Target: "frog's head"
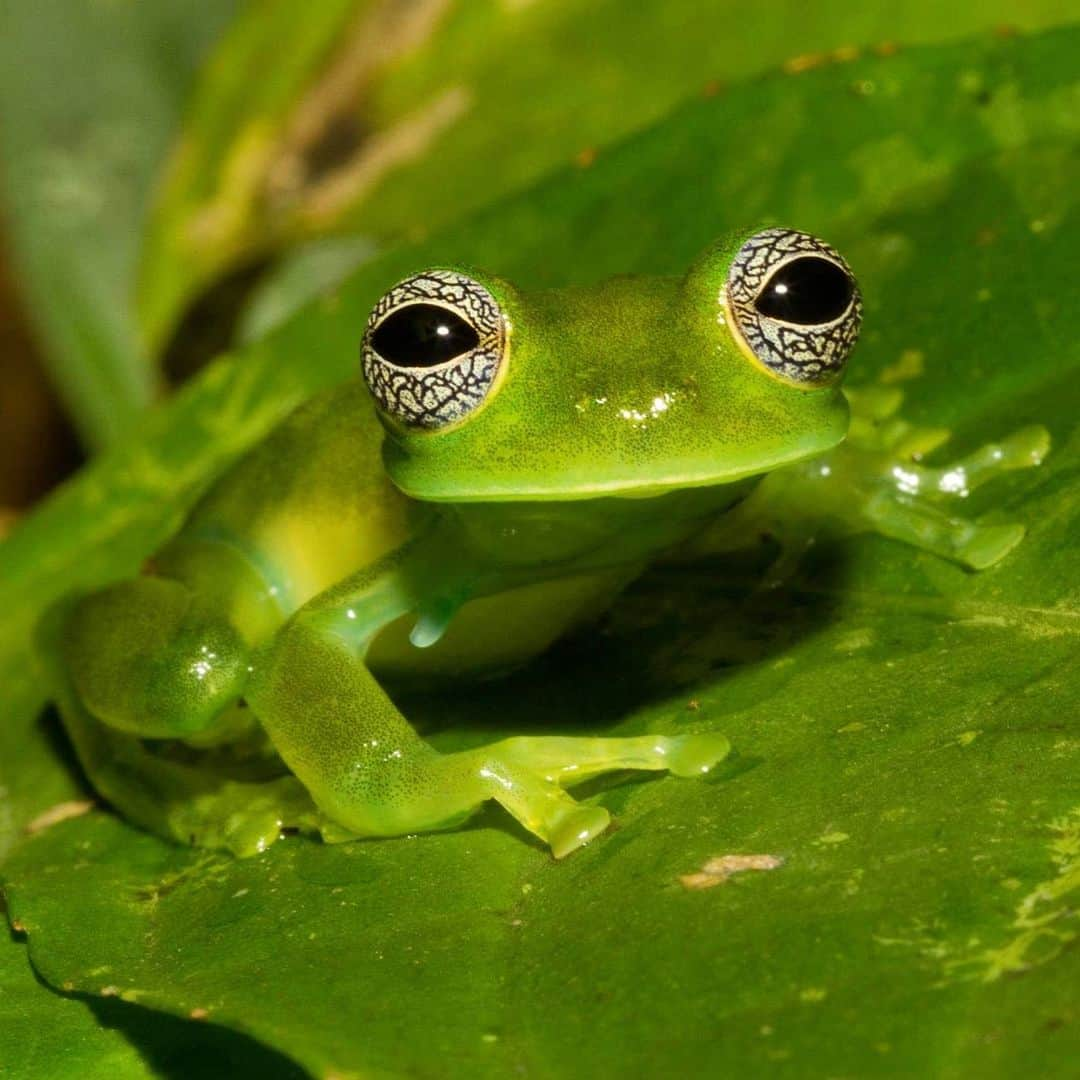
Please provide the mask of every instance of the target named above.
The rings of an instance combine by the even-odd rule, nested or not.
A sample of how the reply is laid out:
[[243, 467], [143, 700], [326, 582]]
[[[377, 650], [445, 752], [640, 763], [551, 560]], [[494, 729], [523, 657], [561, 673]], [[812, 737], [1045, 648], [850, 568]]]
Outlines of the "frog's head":
[[470, 270], [438, 268], [411, 276], [382, 296], [371, 315], [363, 343], [363, 372], [388, 433], [384, 453], [390, 477], [408, 495], [427, 500], [481, 501], [578, 499], [610, 495], [650, 496], [680, 488], [724, 484], [820, 453], [843, 440], [849, 413], [838, 383], [859, 330], [861, 303], [855, 280], [843, 259], [829, 246], [805, 233], [773, 228], [723, 239], [708, 249], [683, 278], [621, 277], [593, 286], [525, 294], [496, 277]]

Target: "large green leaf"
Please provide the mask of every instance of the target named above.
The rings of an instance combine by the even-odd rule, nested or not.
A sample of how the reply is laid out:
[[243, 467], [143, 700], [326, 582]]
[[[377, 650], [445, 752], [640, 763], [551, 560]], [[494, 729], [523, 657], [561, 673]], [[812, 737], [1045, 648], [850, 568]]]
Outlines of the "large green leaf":
[[[291, 839], [252, 861], [172, 848], [98, 810], [20, 841], [4, 866], [8, 903], [45, 981], [189, 1017], [192, 1011], [283, 1051], [317, 1075], [748, 1073], [782, 1067], [800, 1075], [1066, 1075], [1080, 1048], [1073, 991], [1080, 975], [1075, 900], [1080, 884], [1077, 548], [1080, 514], [1078, 295], [1069, 283], [1078, 242], [1076, 141], [1080, 98], [1074, 63], [1080, 30], [875, 57], [794, 77], [774, 75], [689, 106], [597, 160], [407, 251], [390, 253], [237, 362], [216, 368], [130, 446], [104, 459], [2, 547], [4, 627], [0, 629], [0, 674], [23, 688], [0, 729], [0, 783], [6, 784], [33, 741], [38, 704], [26, 656], [29, 622], [60, 591], [130, 571], [209, 477], [301, 396], [348, 373], [366, 308], [393, 276], [427, 261], [475, 261], [529, 286], [587, 280], [619, 270], [679, 270], [719, 228], [772, 216], [824, 233], [851, 257], [867, 294], [867, 332], [853, 368], [856, 383], [921, 370], [907, 385], [909, 416], [953, 428], [961, 451], [1021, 423], [1046, 423], [1056, 448], [1039, 472], [1015, 474], [971, 497], [968, 513], [1029, 523], [1029, 537], [1005, 563], [977, 576], [887, 541], [863, 537], [821, 552], [788, 589], [759, 594], [748, 583], [766, 554], [654, 571], [621, 601], [602, 635], [583, 636], [509, 682], [410, 706], [444, 748], [528, 729], [636, 731], [704, 727], [727, 732], [738, 754], [713, 781], [610, 782], [594, 792], [618, 817], [619, 829], [559, 865], [494, 811], [459, 833], [332, 847]], [[11, 811], [15, 826], [49, 801], [26, 789]], [[725, 878], [728, 855], [756, 855], [752, 868]]]

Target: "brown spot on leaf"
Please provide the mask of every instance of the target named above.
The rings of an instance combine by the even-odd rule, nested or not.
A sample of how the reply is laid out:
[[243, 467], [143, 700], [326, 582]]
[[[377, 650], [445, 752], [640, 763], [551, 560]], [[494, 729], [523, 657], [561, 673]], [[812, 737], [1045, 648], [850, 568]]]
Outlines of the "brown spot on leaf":
[[768, 854], [731, 854], [709, 858], [698, 872], [680, 876], [680, 881], [685, 888], [697, 890], [711, 888], [725, 882], [734, 874], [754, 870], [759, 871], [772, 870], [782, 866], [783, 858]]
[[810, 53], [796, 56], [788, 59], [782, 66], [784, 71], [788, 74], [800, 74], [823, 65], [827, 60], [827, 56], [822, 53]]
[[586, 147], [579, 151], [575, 157], [575, 164], [580, 168], [589, 168], [595, 163], [597, 155], [597, 150], [593, 147]]

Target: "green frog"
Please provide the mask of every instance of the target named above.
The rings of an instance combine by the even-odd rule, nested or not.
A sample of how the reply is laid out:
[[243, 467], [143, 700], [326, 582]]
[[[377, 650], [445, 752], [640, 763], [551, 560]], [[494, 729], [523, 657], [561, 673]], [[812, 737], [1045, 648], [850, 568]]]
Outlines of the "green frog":
[[88, 777], [99, 793], [132, 820], [170, 839], [252, 854], [290, 830], [317, 831], [328, 840], [396, 836], [455, 827], [493, 799], [561, 858], [600, 835], [610, 823], [607, 809], [573, 799], [571, 786], [612, 769], [664, 770], [685, 779], [705, 776], [730, 750], [727, 738], [708, 729], [618, 738], [513, 735], [481, 748], [438, 754], [414, 729], [383, 687], [498, 674], [532, 659], [567, 631], [602, 612], [652, 561], [702, 537], [753, 528], [755, 507], [821, 509], [847, 529], [874, 529], [977, 568], [1001, 559], [1024, 535], [1020, 525], [984, 526], [954, 516], [940, 505], [1005, 470], [1037, 464], [1049, 446], [1044, 429], [1027, 428], [943, 469], [927, 469], [918, 459], [941, 438], [894, 420], [895, 400], [868, 397], [854, 422], [840, 382], [860, 329], [861, 295], [847, 262], [829, 244], [798, 230], [765, 227], [714, 242], [682, 277], [623, 276], [591, 286], [526, 293], [492, 275], [462, 267], [428, 268], [394, 285], [376, 302], [361, 340], [361, 376], [303, 405], [209, 491], [141, 576], [71, 602], [63, 616], [56, 669], [60, 710]]

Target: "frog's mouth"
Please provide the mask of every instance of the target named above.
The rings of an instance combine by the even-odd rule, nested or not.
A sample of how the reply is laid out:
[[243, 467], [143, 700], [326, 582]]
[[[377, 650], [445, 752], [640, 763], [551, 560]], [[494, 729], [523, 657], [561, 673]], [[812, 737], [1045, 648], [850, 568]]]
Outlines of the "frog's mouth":
[[730, 485], [824, 453], [844, 440], [849, 422], [849, 404], [838, 387], [808, 392], [771, 383], [742, 395], [737, 385], [727, 397], [722, 386], [688, 398], [681, 412], [669, 407], [648, 424], [625, 418], [628, 408], [607, 408], [598, 420], [578, 420], [568, 412], [537, 411], [536, 419], [509, 412], [489, 425], [465, 425], [446, 434], [404, 436], [389, 430], [383, 446], [384, 465], [391, 480], [408, 497], [431, 502], [564, 502], [612, 497], [632, 499], [655, 498], [676, 490]]
[[[723, 465], [717, 460], [691, 460], [674, 463], [665, 468], [608, 467], [606, 477], [603, 467], [590, 469], [566, 469], [547, 476], [542, 483], [512, 476], [487, 480], [483, 484], [454, 486], [453, 478], [441, 478], [444, 482], [433, 488], [424, 483], [426, 477], [410, 468], [408, 460], [394, 461], [392, 451], [388, 453], [388, 469], [395, 484], [407, 496], [429, 502], [543, 502], [576, 501], [601, 498], [644, 499], [658, 498], [679, 490], [732, 485], [823, 454], [843, 441], [847, 428], [846, 409], [842, 421], [829, 430], [771, 447], [746, 447], [737, 452], [725, 451]], [[642, 481], [642, 472], [650, 474], [646, 483]]]

